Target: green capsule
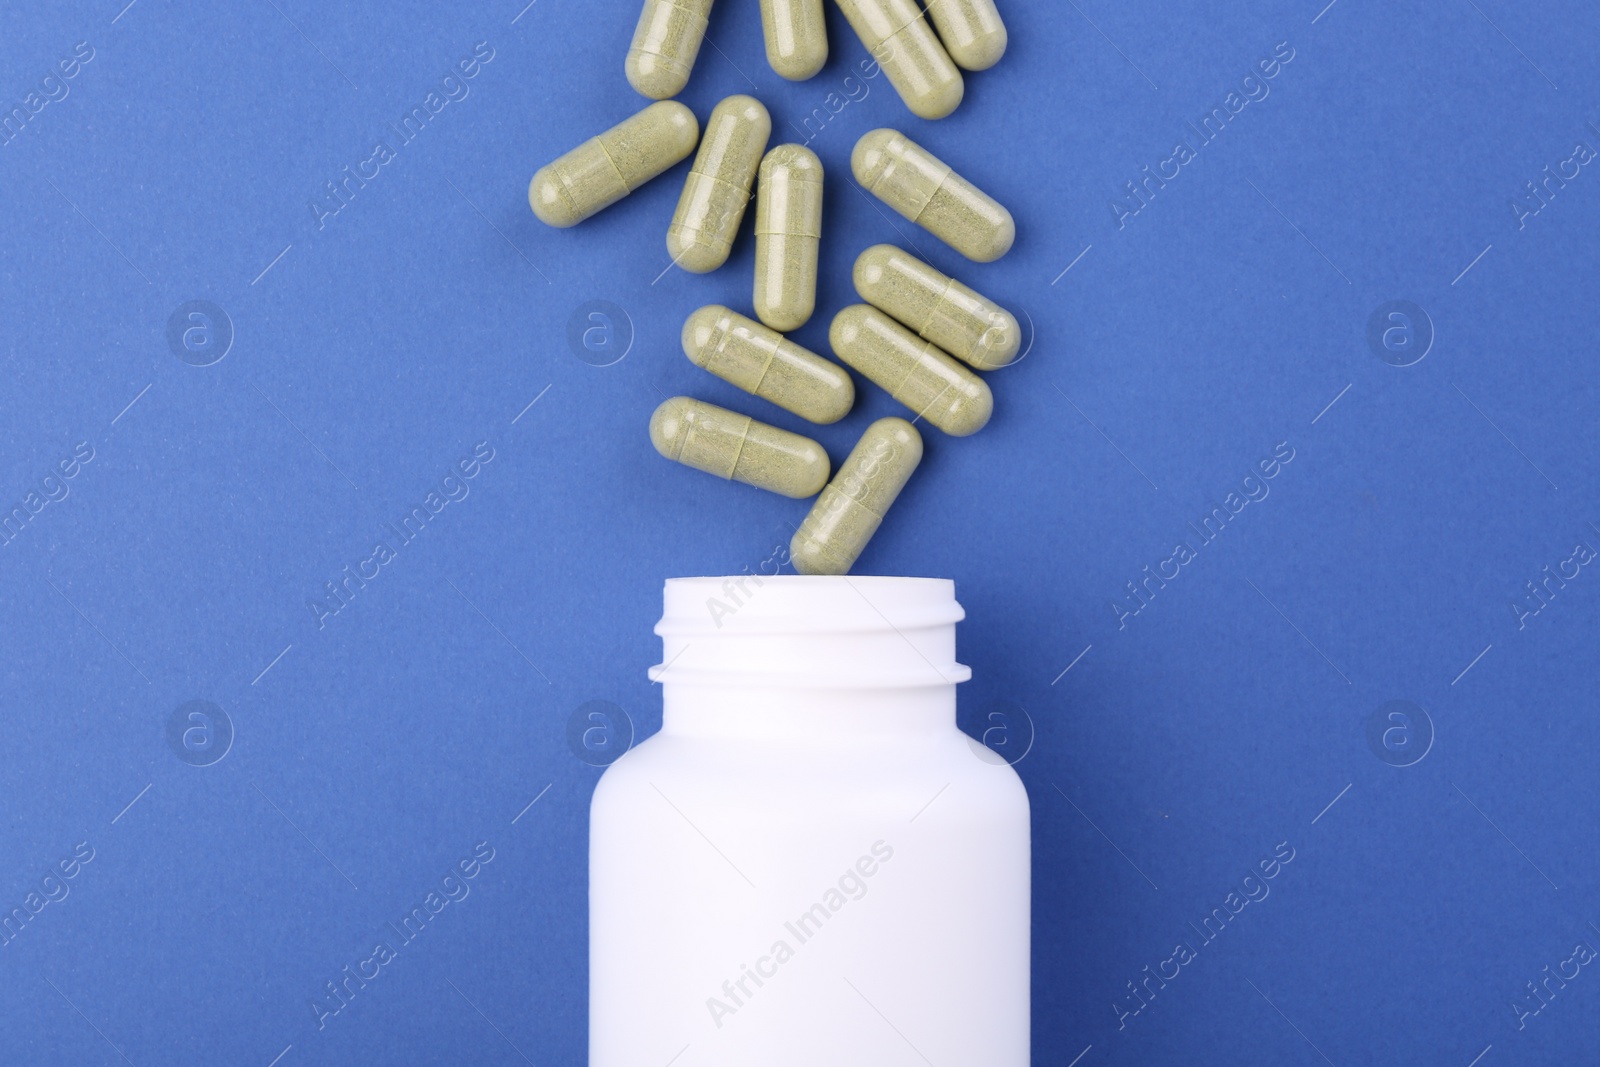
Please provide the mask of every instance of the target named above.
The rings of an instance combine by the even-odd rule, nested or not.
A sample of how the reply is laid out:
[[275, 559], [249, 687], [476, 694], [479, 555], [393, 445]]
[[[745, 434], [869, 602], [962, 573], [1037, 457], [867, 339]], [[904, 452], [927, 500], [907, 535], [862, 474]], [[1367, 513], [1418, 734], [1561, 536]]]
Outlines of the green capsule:
[[957, 438], [970, 435], [985, 427], [992, 413], [993, 399], [988, 385], [933, 344], [920, 339], [875, 307], [860, 304], [845, 308], [832, 320], [829, 340], [837, 357], [891, 394], [896, 399], [946, 433]]
[[876, 129], [862, 136], [852, 152], [852, 170], [860, 184], [906, 218], [918, 224], [975, 262], [992, 262], [1010, 250], [1015, 238], [1015, 223], [1008, 210], [955, 172], [952, 168], [900, 132], [890, 129]]
[[957, 65], [969, 71], [981, 71], [993, 66], [1004, 55], [1008, 42], [1008, 33], [993, 0], [929, 0], [927, 12], [948, 53]]
[[861, 298], [899, 321], [918, 336], [979, 370], [993, 370], [1010, 364], [1017, 356], [1022, 334], [1016, 318], [997, 304], [907, 252], [885, 243], [866, 249], [856, 260], [853, 273], [854, 284]]
[[653, 445], [663, 457], [702, 471], [798, 499], [815, 495], [827, 482], [831, 464], [823, 447], [813, 440], [755, 420], [747, 416], [702, 401], [680, 396], [664, 401], [654, 412], [649, 426]]
[[816, 154], [801, 145], [787, 144], [775, 147], [763, 158], [759, 173], [755, 227], [756, 240], [753, 303], [758, 317], [770, 328], [787, 332], [803, 326], [814, 313], [822, 216], [823, 168]]
[[539, 170], [529, 184], [529, 203], [538, 219], [553, 227], [570, 227], [604, 209], [687, 157], [694, 150], [699, 134], [698, 124], [690, 109], [672, 100], [651, 105], [609, 130], [575, 148]]
[[964, 83], [960, 72], [947, 53], [923, 13], [919, 0], [838, 0], [838, 4], [863, 44], [884, 71], [909, 109], [921, 118], [940, 119], [952, 113], [960, 103], [964, 94]]
[[652, 99], [663, 100], [676, 96], [686, 86], [704, 37], [713, 0], [645, 0], [625, 65], [628, 82], [641, 94]]
[[667, 250], [674, 263], [693, 273], [707, 273], [725, 264], [751, 196], [751, 190], [772, 128], [769, 112], [758, 100], [746, 95], [733, 95], [718, 103], [708, 118], [697, 156], [687, 177], [666, 238]]
[[922, 439], [913, 425], [902, 419], [891, 417], [878, 420], [869, 427], [812, 508], [791, 541], [790, 556], [797, 572], [808, 575], [840, 575], [848, 573], [920, 462], [923, 452]]
[[762, 0], [760, 5], [767, 57], [771, 68], [783, 78], [793, 81], [804, 81], [818, 73], [826, 63], [829, 51], [822, 0]]
[[682, 348], [690, 361], [741, 389], [818, 424], [832, 424], [845, 416], [853, 405], [855, 394], [852, 378], [841, 367], [788, 340], [776, 332], [721, 305], [709, 305], [690, 315], [682, 330]]

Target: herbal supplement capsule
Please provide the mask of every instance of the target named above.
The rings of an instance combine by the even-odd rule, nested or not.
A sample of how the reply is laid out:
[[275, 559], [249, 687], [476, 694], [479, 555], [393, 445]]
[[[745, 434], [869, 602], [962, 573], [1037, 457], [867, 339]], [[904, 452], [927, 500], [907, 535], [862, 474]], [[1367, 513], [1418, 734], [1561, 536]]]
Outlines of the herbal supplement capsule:
[[947, 52], [957, 65], [969, 71], [981, 71], [993, 66], [1004, 54], [1008, 41], [1007, 31], [993, 0], [930, 0], [927, 11]]
[[812, 508], [791, 541], [790, 558], [799, 574], [847, 574], [923, 457], [922, 439], [913, 425], [903, 419], [892, 417], [878, 420], [869, 427]]
[[824, 18], [822, 0], [761, 0], [761, 11], [767, 57], [771, 68], [783, 78], [793, 81], [804, 81], [816, 75], [826, 63], [829, 49]]
[[604, 209], [687, 157], [697, 142], [700, 128], [691, 110], [670, 100], [650, 105], [618, 125], [574, 149], [537, 171], [529, 185], [529, 202], [538, 219], [553, 227], [570, 227]]
[[667, 249], [674, 263], [693, 273], [707, 273], [725, 264], [752, 193], [751, 189], [771, 131], [770, 113], [758, 100], [746, 95], [733, 95], [720, 102], [708, 117], [705, 132], [667, 233]]
[[992, 392], [982, 380], [928, 341], [921, 340], [876, 308], [857, 304], [842, 310], [830, 326], [830, 342], [837, 357], [889, 392], [892, 396], [950, 436], [965, 437], [983, 428], [992, 416]]
[[756, 251], [753, 300], [757, 316], [769, 327], [787, 333], [807, 323], [815, 308], [818, 254], [822, 218], [823, 170], [819, 159], [810, 149], [789, 143], [770, 150], [760, 165], [755, 224]]
[[650, 424], [651, 441], [661, 455], [690, 467], [797, 499], [815, 495], [826, 484], [831, 466], [824, 448], [814, 441], [709, 403], [681, 396], [664, 401], [653, 413]]
[[662, 100], [676, 96], [687, 83], [704, 37], [713, 0], [645, 0], [625, 65], [627, 79], [638, 92], [653, 99]]
[[859, 183], [902, 215], [935, 235], [968, 258], [978, 262], [992, 262], [1007, 253], [1015, 239], [1015, 226], [1010, 212], [905, 135], [892, 129], [878, 129], [863, 135], [852, 152], [852, 169]]
[[817, 424], [831, 424], [845, 416], [854, 404], [854, 384], [848, 373], [835, 364], [786, 339], [779, 334], [721, 305], [708, 305], [691, 314], [682, 329], [682, 349], [691, 362], [751, 394], [767, 400]]
[[981, 370], [994, 370], [1014, 361], [1021, 341], [1021, 330], [1015, 317], [992, 301], [896, 246], [882, 244], [866, 249], [856, 260], [853, 273], [855, 288], [862, 299], [886, 313], [944, 351]]
[[886, 73], [902, 99], [913, 113], [925, 119], [942, 119], [955, 110], [964, 95], [964, 83], [960, 72], [950, 58], [923, 14], [919, 0], [838, 0], [838, 4], [863, 44]]

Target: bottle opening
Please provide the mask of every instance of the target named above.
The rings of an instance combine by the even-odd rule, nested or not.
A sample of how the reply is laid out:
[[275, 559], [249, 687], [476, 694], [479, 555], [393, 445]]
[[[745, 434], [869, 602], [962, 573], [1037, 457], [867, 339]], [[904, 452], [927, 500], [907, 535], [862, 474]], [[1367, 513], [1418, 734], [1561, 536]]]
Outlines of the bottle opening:
[[817, 688], [862, 688], [950, 686], [969, 679], [971, 670], [955, 661], [955, 624], [965, 616], [949, 579], [869, 576], [744, 576], [675, 578], [665, 582], [663, 617], [654, 631], [663, 638], [663, 661], [650, 670], [650, 680], [669, 685]]

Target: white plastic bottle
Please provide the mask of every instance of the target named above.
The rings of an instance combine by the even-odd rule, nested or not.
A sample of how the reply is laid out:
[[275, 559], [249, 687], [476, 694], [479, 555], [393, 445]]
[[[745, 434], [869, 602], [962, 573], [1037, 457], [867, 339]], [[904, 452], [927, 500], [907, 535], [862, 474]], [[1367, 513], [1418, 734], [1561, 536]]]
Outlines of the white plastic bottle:
[[933, 1063], [943, 1067], [1027, 1067], [1029, 1060], [1030, 823], [1027, 795], [1013, 768], [956, 728], [955, 685], [971, 673], [955, 661], [955, 624], [963, 615], [948, 580], [878, 577], [754, 577], [670, 579], [666, 584], [662, 663], [651, 672], [664, 694], [663, 729], [612, 764], [599, 781], [592, 801], [590, 855], [590, 1067], [879, 1067]]

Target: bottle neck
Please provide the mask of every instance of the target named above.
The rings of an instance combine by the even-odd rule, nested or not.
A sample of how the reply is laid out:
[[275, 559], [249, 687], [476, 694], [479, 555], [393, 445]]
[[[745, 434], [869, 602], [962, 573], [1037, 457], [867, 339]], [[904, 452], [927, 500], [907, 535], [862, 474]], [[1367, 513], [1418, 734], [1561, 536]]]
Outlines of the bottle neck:
[[934, 732], [955, 728], [955, 685], [971, 675], [955, 658], [955, 624], [963, 615], [950, 581], [918, 578], [816, 576], [688, 578], [667, 581], [664, 615], [656, 630], [663, 640], [663, 660], [649, 675], [663, 686], [663, 732], [789, 738]]
[[670, 735], [795, 741], [852, 738], [864, 741], [946, 733], [956, 730], [956, 697], [954, 685], [883, 688], [799, 688], [765, 685], [689, 685], [664, 683], [662, 733]]

